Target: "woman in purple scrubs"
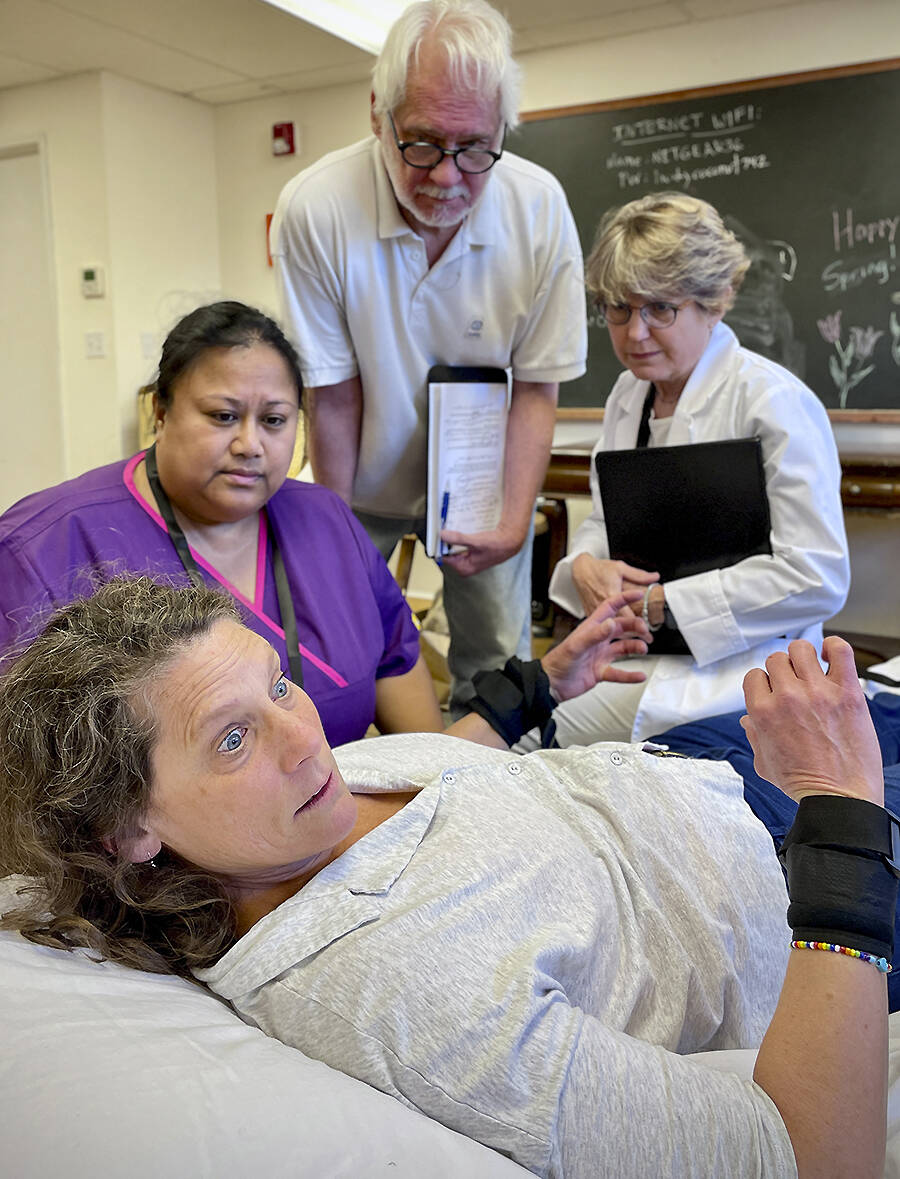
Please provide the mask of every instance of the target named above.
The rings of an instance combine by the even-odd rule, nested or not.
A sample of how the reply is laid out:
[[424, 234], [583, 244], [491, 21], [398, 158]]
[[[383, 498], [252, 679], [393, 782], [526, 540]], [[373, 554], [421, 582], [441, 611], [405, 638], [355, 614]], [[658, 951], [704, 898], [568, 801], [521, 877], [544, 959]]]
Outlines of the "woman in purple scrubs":
[[294, 349], [271, 318], [238, 302], [221, 302], [195, 310], [176, 325], [164, 342], [154, 394], [156, 441], [151, 449], [20, 500], [0, 518], [0, 652], [34, 636], [48, 612], [117, 574], [144, 573], [183, 584], [189, 581], [223, 584], [241, 605], [245, 622], [277, 648], [284, 669], [314, 700], [332, 745], [360, 738], [373, 721], [382, 732], [440, 730], [442, 724], [431, 681], [419, 655], [418, 636], [408, 608], [383, 560], [347, 506], [328, 489], [286, 478], [292, 456], [303, 386]]

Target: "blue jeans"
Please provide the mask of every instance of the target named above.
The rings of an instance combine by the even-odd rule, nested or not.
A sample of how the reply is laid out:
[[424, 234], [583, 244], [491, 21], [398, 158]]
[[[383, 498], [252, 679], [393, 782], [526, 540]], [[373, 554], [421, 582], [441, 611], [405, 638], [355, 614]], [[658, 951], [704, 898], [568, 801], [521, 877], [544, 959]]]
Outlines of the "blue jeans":
[[[739, 720], [743, 713], [736, 711], [674, 727], [650, 739], [686, 756], [729, 762], [744, 781], [744, 797], [756, 816], [763, 822], [778, 847], [792, 824], [797, 805], [773, 785], [760, 777], [753, 768], [753, 754]], [[890, 693], [879, 693], [868, 704], [881, 749], [885, 784], [885, 805], [896, 814], [900, 814], [900, 696]], [[894, 972], [887, 977], [890, 1011], [900, 1010], [900, 960]], [[900, 949], [900, 916], [895, 921], [895, 948]]]
[[[450, 702], [451, 718], [456, 720], [467, 712], [466, 702], [475, 694], [472, 679], [476, 672], [501, 667], [512, 654], [526, 660], [531, 658], [531, 579], [533, 522], [522, 548], [507, 561], [469, 577], [462, 577], [448, 566], [443, 567], [443, 599], [450, 635], [448, 663], [452, 678]], [[421, 518], [387, 518], [356, 511], [356, 516], [387, 561], [401, 536], [414, 532], [424, 544], [425, 519]]]

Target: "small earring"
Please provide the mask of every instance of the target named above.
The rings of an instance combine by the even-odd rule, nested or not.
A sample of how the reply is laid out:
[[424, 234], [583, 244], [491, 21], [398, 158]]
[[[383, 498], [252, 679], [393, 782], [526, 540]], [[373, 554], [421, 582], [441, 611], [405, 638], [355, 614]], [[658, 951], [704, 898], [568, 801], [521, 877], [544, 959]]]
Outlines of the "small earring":
[[145, 866], [148, 866], [154, 870], [158, 868], [158, 865], [156, 861], [155, 855], [144, 862]]

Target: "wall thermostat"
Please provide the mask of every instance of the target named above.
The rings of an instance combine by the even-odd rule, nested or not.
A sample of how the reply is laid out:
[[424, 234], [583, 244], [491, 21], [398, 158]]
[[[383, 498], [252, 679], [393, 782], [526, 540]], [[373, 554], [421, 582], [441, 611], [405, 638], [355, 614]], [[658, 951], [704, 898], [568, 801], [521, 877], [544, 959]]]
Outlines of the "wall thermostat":
[[103, 268], [96, 266], [82, 268], [81, 274], [81, 288], [84, 298], [95, 298], [104, 296], [105, 292], [104, 275]]

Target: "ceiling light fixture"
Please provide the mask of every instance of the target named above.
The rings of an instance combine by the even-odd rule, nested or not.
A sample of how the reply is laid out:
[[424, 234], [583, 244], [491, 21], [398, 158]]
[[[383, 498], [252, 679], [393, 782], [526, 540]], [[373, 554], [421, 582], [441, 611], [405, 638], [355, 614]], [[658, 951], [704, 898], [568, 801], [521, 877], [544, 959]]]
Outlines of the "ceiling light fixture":
[[408, 5], [411, 0], [265, 0], [269, 4], [318, 27], [374, 55], [380, 51], [389, 28]]

